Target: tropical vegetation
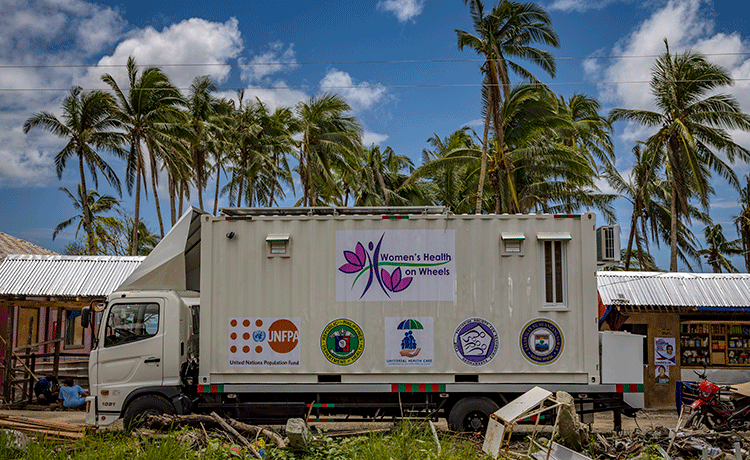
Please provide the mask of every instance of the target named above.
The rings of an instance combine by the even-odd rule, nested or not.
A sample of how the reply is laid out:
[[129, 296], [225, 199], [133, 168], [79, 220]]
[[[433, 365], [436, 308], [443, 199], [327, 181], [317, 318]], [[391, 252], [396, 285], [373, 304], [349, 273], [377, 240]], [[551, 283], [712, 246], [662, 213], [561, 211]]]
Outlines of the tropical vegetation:
[[[220, 206], [273, 207], [291, 203], [295, 206], [444, 206], [456, 213], [572, 213], [595, 209], [608, 223], [616, 220], [614, 200], [622, 197], [632, 205], [620, 269], [657, 269], [653, 252], [663, 244], [670, 247], [670, 270], [677, 271], [678, 261], [691, 270], [704, 259], [713, 270], [737, 270], [730, 259], [741, 255], [750, 266], [750, 179], [743, 190], [731, 164], [750, 160], [750, 151], [733, 140], [729, 131], [750, 131], [750, 120], [733, 97], [719, 92], [733, 82], [728, 72], [699, 53], [690, 50], [675, 54], [668, 48], [656, 60], [651, 73], [652, 110], [617, 108], [605, 116], [597, 99], [585, 94], [558, 95], [526, 67], [527, 63], [554, 79], [556, 69], [554, 56], [549, 49], [560, 45], [549, 14], [540, 5], [504, 0], [486, 6], [483, 0], [466, 0], [471, 29], [455, 29], [458, 49], [475, 51], [479, 56], [477, 100], [481, 101], [481, 134], [466, 126], [451, 133], [436, 133], [426, 140], [419, 165], [412, 156], [385, 145], [364, 145], [362, 125], [342, 95], [322, 92], [291, 106], [270, 108], [258, 98], [247, 98], [241, 89], [233, 97], [219, 96], [217, 83], [208, 76], [197, 76], [184, 94], [159, 67], [140, 68], [130, 57], [123, 80], [107, 73], [101, 77], [109, 91], [84, 91], [76, 86], [63, 101], [60, 119], [50, 112], [33, 113], [24, 125], [24, 132], [40, 127], [67, 141], [54, 160], [60, 178], [70, 158], [78, 160], [78, 194], [64, 188], [77, 214], [57, 226], [54, 236], [70, 226], [83, 231], [83, 239], [75, 249], [88, 254], [143, 254], [166, 232], [161, 201], [166, 190], [169, 199], [169, 221], [173, 225], [189, 203], [217, 212]], [[709, 206], [716, 175], [738, 190], [740, 212], [734, 222], [739, 238], [726, 239], [720, 224], [711, 220]], [[613, 124], [619, 122], [638, 124], [651, 130], [628, 154], [614, 155]], [[122, 176], [135, 205], [132, 213], [123, 212], [115, 198], [99, 192], [97, 174], [103, 174], [115, 191], [120, 194], [120, 174], [105, 161], [105, 153], [124, 165]], [[158, 231], [151, 232], [142, 222], [142, 205], [151, 194], [158, 221]], [[693, 232], [695, 223], [707, 227], [702, 236]]]

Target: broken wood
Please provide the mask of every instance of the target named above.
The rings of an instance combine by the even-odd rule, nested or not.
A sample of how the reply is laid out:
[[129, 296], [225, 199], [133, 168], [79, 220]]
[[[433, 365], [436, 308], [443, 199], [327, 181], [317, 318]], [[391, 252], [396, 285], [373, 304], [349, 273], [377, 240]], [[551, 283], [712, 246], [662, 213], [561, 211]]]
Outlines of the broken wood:
[[262, 460], [262, 457], [249, 441], [236, 430], [232, 427], [217, 414], [213, 411], [210, 415], [222, 428], [228, 432], [233, 436], [257, 458]]
[[[163, 429], [180, 425], [185, 425], [197, 427], [206, 426], [213, 426], [218, 423], [212, 416], [199, 414], [177, 415], [153, 415], [147, 416], [145, 420], [146, 425], [152, 428], [159, 428]], [[239, 432], [247, 436], [255, 438], [259, 435], [263, 436], [280, 448], [287, 447], [284, 439], [279, 435], [268, 429], [257, 426], [247, 424], [232, 419], [228, 419], [224, 421], [230, 426]]]

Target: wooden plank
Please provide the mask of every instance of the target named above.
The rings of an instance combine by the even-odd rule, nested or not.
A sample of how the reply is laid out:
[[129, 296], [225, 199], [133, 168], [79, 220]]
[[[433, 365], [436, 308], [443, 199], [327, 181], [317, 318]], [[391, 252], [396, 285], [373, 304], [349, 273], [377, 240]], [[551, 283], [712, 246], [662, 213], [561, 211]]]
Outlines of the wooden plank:
[[14, 348], [13, 351], [17, 352], [30, 349], [35, 348], [49, 344], [51, 344], [59, 342], [63, 340], [63, 338], [58, 338], [53, 340], [49, 340], [42, 342], [37, 343], [23, 346]]
[[[60, 358], [61, 342], [57, 341], [55, 344], [54, 356], [53, 367], [53, 376], [57, 377], [59, 370]], [[60, 339], [63, 337], [62, 333], [62, 328], [63, 308], [58, 308], [57, 311], [56, 336], [55, 339]]]
[[7, 334], [8, 340], [5, 344], [5, 361], [4, 361], [6, 369], [4, 373], [4, 381], [3, 392], [6, 402], [12, 401], [11, 393], [12, 367], [13, 367], [12, 362], [13, 353], [12, 346], [12, 337], [14, 337], [14, 323], [15, 309], [16, 307], [11, 305], [7, 307], [8, 311], [7, 326]]
[[72, 310], [76, 310], [88, 305], [89, 303], [85, 301], [76, 301], [72, 300], [68, 301], [62, 300], [53, 301], [39, 300], [16, 300], [5, 298], [0, 298], [0, 307], [8, 307], [10, 306], [23, 307], [44, 308], [42, 307], [63, 308]]

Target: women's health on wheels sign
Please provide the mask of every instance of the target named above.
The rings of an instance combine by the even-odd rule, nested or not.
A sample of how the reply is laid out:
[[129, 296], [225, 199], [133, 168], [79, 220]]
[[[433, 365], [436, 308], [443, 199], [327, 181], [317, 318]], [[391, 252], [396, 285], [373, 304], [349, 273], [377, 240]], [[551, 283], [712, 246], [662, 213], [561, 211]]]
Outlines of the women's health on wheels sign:
[[337, 301], [407, 301], [411, 300], [434, 301], [455, 301], [455, 230], [446, 230], [392, 230], [388, 231], [358, 230], [336, 232], [336, 289]]

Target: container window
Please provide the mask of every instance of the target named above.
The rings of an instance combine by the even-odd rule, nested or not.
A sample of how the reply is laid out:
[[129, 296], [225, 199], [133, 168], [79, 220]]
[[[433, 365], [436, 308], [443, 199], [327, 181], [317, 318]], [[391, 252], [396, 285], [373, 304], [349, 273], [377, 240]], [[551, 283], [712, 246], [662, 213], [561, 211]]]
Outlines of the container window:
[[544, 279], [545, 281], [545, 295], [544, 308], [557, 308], [566, 307], [566, 285], [567, 281], [566, 264], [566, 246], [565, 241], [556, 240], [554, 241], [547, 240], [542, 242], [543, 246]]
[[266, 239], [268, 249], [267, 256], [270, 257], [289, 257], [291, 248], [290, 243], [290, 235], [268, 235]]

